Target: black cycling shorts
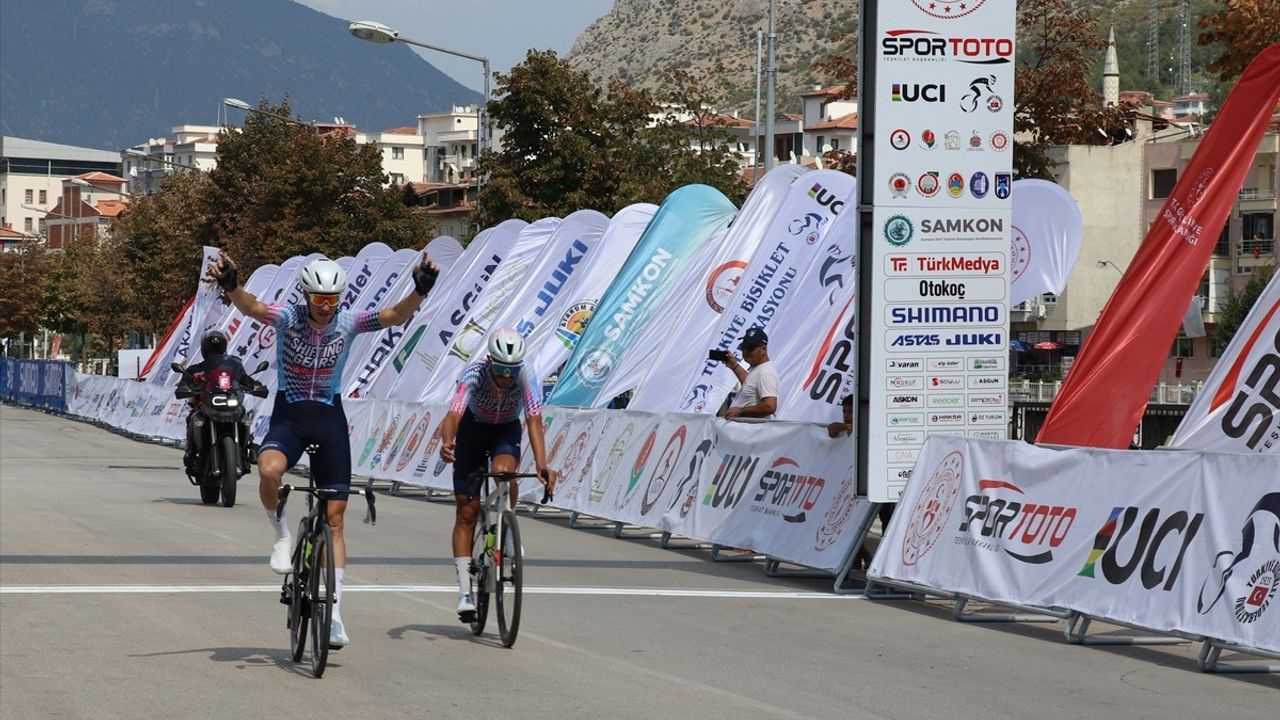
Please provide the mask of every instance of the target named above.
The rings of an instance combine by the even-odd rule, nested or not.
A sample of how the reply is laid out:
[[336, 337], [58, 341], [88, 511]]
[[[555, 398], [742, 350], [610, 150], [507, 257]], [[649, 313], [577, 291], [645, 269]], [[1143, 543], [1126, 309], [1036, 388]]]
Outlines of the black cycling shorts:
[[453, 478], [455, 495], [470, 495], [472, 491], [471, 473], [475, 470], [485, 468], [486, 452], [492, 457], [500, 455], [512, 455], [519, 463], [523, 433], [519, 419], [500, 424], [478, 422], [468, 408], [461, 419], [455, 438], [456, 445]]
[[333, 405], [311, 400], [290, 403], [283, 401], [283, 393], [278, 391], [268, 431], [259, 451], [278, 450], [286, 456], [288, 468], [293, 468], [309, 444], [317, 444], [319, 448], [312, 458], [314, 480], [317, 487], [343, 490], [334, 500], [346, 501], [351, 483], [351, 454], [347, 419], [339, 398], [335, 397]]

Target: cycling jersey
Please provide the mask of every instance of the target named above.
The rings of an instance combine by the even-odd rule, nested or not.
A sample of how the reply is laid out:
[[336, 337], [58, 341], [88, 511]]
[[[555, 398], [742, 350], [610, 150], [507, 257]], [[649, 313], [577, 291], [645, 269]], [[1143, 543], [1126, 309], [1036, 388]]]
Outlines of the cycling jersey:
[[345, 360], [353, 335], [383, 329], [376, 310], [337, 310], [329, 325], [322, 330], [315, 330], [309, 323], [306, 306], [302, 304], [289, 305], [273, 304], [267, 306], [267, 323], [277, 328], [278, 391], [288, 403], [312, 400], [331, 405], [339, 391]]
[[534, 381], [527, 367], [523, 368], [517, 379], [506, 388], [500, 388], [493, 381], [488, 369], [488, 359], [469, 364], [459, 378], [454, 398], [448, 410], [460, 414], [469, 409], [478, 422], [490, 424], [501, 424], [520, 419], [521, 413], [527, 418], [541, 415], [541, 407], [537, 392], [538, 383]]

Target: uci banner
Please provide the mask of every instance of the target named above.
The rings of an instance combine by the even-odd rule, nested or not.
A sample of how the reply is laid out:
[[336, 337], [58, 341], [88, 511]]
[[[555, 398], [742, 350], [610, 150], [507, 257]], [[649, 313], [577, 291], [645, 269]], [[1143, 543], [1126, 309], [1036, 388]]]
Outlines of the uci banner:
[[719, 190], [704, 185], [696, 184], [679, 187], [666, 198], [626, 263], [605, 294], [566, 365], [548, 402], [559, 405], [588, 407], [607, 402], [599, 394], [619, 360], [659, 307], [669, 301], [670, 292], [689, 264], [707, 242], [731, 223], [737, 210]]
[[1263, 453], [1280, 454], [1280, 273], [1276, 273], [1270, 281], [1221, 357], [1175, 433], [1171, 445], [1175, 447], [1228, 452]]
[[1186, 633], [1280, 653], [1280, 497], [1278, 456], [1179, 451], [1120, 451], [1078, 448], [1054, 450], [1018, 442], [933, 435], [925, 445], [868, 573], [874, 579], [902, 581], [999, 603], [1062, 608], [1155, 631]]

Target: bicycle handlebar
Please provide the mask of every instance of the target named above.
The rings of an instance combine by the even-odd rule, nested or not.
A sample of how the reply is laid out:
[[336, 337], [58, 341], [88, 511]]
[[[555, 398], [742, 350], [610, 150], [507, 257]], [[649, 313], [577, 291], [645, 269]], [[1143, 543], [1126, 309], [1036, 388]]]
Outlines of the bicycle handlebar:
[[376, 513], [375, 496], [370, 479], [363, 489], [352, 488], [345, 491], [331, 488], [297, 487], [287, 484], [281, 486], [277, 492], [278, 505], [276, 511], [277, 521], [282, 516], [289, 494], [295, 490], [309, 494], [320, 499], [332, 499], [337, 495], [344, 492], [350, 495], [360, 495], [365, 497], [367, 505], [367, 512], [363, 522], [370, 525], [376, 525]]
[[[486, 478], [491, 478], [497, 481], [516, 481], [520, 479], [541, 479], [542, 475], [535, 473], [497, 472], [487, 472], [477, 469], [471, 474], [473, 497], [479, 497], [479, 492], [482, 482]], [[549, 487], [544, 484], [544, 495], [539, 503], [544, 505], [553, 500], [553, 495]]]

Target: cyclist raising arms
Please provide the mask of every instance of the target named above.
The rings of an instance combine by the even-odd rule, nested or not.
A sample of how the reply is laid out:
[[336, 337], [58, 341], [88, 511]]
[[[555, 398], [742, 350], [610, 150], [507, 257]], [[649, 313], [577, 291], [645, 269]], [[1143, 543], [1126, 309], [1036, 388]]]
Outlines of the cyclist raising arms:
[[480, 508], [480, 498], [473, 496], [471, 473], [483, 468], [486, 454], [491, 456], [491, 473], [516, 472], [520, 454], [522, 435], [519, 421], [522, 411], [529, 434], [529, 442], [542, 483], [549, 489], [554, 488], [554, 474], [547, 466], [538, 381], [528, 373], [522, 373], [525, 345], [524, 338], [513, 328], [500, 328], [488, 340], [488, 358], [469, 364], [460, 376], [454, 398], [441, 425], [441, 459], [454, 464], [453, 480], [456, 504], [455, 523], [452, 536], [452, 547], [459, 590], [458, 615], [464, 623], [473, 619], [476, 608], [470, 589], [470, 563], [474, 528]]
[[[281, 575], [290, 572], [292, 541], [286, 517], [276, 518], [277, 496], [283, 473], [296, 463], [309, 443], [320, 446], [312, 459], [315, 482], [319, 488], [350, 489], [351, 464], [348, 426], [341, 402], [339, 386], [347, 353], [355, 334], [375, 331], [407, 321], [432, 288], [438, 275], [438, 267], [426, 257], [413, 270], [414, 290], [389, 309], [358, 311], [338, 308], [347, 283], [345, 271], [334, 260], [318, 259], [301, 268], [300, 283], [306, 299], [305, 304], [265, 304], [239, 285], [236, 264], [224, 253], [209, 271], [241, 313], [276, 328], [279, 378], [269, 429], [259, 453], [260, 498], [277, 536], [270, 557], [271, 570]], [[328, 521], [332, 531], [336, 571], [330, 645], [337, 649], [350, 642], [340, 617], [346, 558], [343, 525], [347, 494], [340, 494], [328, 503]]]

